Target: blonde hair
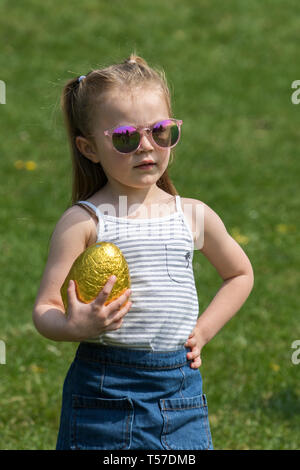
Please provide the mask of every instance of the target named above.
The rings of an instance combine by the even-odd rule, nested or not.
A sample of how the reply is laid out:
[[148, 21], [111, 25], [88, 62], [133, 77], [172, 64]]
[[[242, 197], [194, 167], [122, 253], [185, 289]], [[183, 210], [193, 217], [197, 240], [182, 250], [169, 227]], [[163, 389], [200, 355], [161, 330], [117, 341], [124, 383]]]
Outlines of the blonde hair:
[[[69, 80], [64, 87], [61, 97], [61, 105], [66, 125], [71, 152], [73, 173], [72, 178], [72, 205], [79, 200], [87, 199], [106, 184], [107, 178], [100, 163], [94, 163], [81, 154], [76, 145], [76, 136], [92, 137], [93, 122], [96, 112], [95, 107], [96, 101], [99, 109], [99, 98], [106, 92], [114, 88], [128, 86], [132, 87], [150, 85], [155, 85], [159, 87], [165, 96], [167, 107], [171, 118], [172, 114], [170, 93], [164, 71], [151, 68], [144, 59], [133, 53], [122, 63], [113, 65], [100, 69], [93, 70], [78, 79], [77, 77]], [[178, 194], [171, 180], [166, 169], [164, 173], [157, 182], [157, 186], [172, 195]]]

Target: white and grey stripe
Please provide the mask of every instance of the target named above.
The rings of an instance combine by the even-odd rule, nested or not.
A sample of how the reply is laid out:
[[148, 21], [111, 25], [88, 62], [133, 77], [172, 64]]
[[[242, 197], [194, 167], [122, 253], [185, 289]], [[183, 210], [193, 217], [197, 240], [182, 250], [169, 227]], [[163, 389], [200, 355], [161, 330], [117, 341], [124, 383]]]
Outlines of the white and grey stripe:
[[131, 308], [124, 318], [123, 323], [120, 329], [103, 334], [99, 337], [90, 340], [103, 344], [132, 348], [156, 350], [174, 350], [182, 347], [193, 329], [197, 320], [199, 308], [192, 263], [194, 246], [192, 234], [181, 207], [179, 195], [176, 199], [177, 212], [165, 217], [145, 219], [129, 219], [102, 214], [94, 205], [86, 201], [77, 201], [81, 204], [85, 204], [94, 210], [98, 218], [97, 241], [106, 241], [116, 244], [122, 252], [129, 266], [132, 293], [131, 298], [132, 304]]

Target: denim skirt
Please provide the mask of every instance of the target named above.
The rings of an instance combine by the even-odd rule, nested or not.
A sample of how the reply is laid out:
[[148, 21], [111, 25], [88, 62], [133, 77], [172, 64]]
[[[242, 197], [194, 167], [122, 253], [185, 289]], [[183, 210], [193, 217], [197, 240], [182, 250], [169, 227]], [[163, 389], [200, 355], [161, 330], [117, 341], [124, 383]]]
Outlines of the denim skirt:
[[186, 356], [189, 348], [172, 351], [158, 351], [140, 350], [106, 346], [89, 343], [80, 343], [64, 382], [60, 423], [56, 450], [77, 450], [81, 449], [102, 450], [150, 449], [163, 450], [209, 450], [213, 449], [208, 417], [208, 412], [206, 396], [202, 390], [202, 379], [199, 369], [192, 369]]

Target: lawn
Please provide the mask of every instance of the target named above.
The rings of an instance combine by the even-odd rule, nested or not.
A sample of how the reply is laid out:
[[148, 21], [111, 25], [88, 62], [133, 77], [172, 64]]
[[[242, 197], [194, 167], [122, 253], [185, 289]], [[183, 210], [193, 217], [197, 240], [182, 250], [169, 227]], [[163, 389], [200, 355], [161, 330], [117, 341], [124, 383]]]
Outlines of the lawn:
[[[203, 350], [201, 371], [208, 403], [214, 445], [215, 449], [300, 449], [300, 399], [299, 378], [300, 366], [292, 362], [292, 343], [300, 338], [299, 313], [299, 278], [300, 256], [299, 217], [300, 198], [299, 183], [299, 134], [300, 106], [292, 103], [292, 81], [300, 79], [298, 43], [300, 6], [297, 0], [226, 0], [171, 1], [151, 0], [115, 1], [93, 0], [12, 2], [3, 0], [0, 4], [0, 33], [1, 37], [0, 78], [6, 85], [6, 104], [0, 104], [1, 140], [1, 227], [0, 238], [1, 254], [0, 339], [6, 345], [6, 364], [0, 364], [0, 449], [54, 449], [56, 441], [63, 381], [77, 345], [70, 343], [57, 343], [41, 337], [32, 324], [32, 309], [47, 256], [50, 236], [59, 217], [71, 201], [71, 164], [59, 103], [63, 83], [69, 78], [126, 58], [134, 48], [152, 65], [164, 68], [172, 90], [174, 116], [183, 120], [182, 139], [169, 172], [180, 195], [203, 200], [219, 214], [231, 235], [239, 242], [251, 260], [255, 275], [255, 285], [251, 295], [240, 311]], [[194, 254], [194, 270], [201, 312], [210, 302], [221, 283], [216, 271], [198, 251]]]

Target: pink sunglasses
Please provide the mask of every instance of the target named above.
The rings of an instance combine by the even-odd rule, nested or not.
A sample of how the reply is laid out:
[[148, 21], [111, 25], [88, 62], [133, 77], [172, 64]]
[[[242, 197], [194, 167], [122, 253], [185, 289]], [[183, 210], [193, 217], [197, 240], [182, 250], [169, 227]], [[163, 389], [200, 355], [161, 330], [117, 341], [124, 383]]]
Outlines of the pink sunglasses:
[[105, 135], [110, 137], [114, 147], [119, 153], [126, 154], [134, 152], [138, 150], [141, 144], [142, 136], [147, 135], [153, 144], [161, 148], [172, 148], [179, 142], [181, 131], [182, 120], [172, 119], [168, 119], [158, 122], [149, 127], [121, 126], [103, 131]]

